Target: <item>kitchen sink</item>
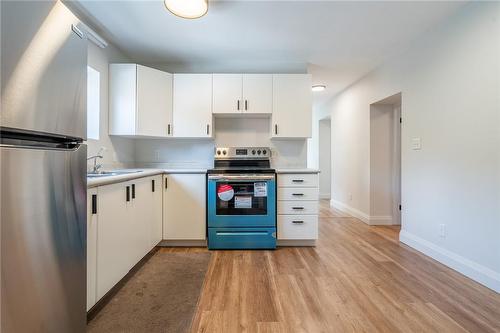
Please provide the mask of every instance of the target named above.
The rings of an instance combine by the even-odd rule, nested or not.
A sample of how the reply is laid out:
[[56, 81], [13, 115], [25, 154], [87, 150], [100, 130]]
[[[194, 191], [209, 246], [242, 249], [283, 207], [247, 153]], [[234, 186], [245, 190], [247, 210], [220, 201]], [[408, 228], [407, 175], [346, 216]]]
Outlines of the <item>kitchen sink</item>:
[[87, 173], [87, 177], [90, 178], [97, 178], [102, 177], [115, 176], [129, 174], [135, 173], [142, 172], [141, 170], [128, 171], [122, 170], [118, 170], [116, 171], [105, 171], [98, 173]]

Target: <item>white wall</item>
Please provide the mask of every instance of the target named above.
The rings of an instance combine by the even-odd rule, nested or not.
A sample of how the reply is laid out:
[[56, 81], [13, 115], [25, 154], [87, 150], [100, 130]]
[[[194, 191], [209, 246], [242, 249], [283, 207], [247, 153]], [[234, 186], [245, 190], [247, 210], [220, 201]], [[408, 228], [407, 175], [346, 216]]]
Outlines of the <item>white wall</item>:
[[393, 133], [394, 113], [394, 106], [390, 105], [381, 105], [373, 104], [370, 108], [370, 201], [370, 216], [372, 219], [376, 218], [379, 222], [381, 221], [385, 224], [391, 224], [392, 220], [393, 206], [394, 202], [393, 197], [393, 173], [397, 170], [393, 170], [394, 137]]
[[319, 152], [318, 156], [319, 162], [319, 170], [321, 171], [319, 175], [319, 194], [321, 199], [331, 199], [331, 123], [330, 118], [319, 120], [318, 136], [319, 138]]
[[[402, 228], [400, 240], [500, 292], [500, 70], [500, 3], [477, 2], [466, 5], [457, 15], [420, 38], [407, 52], [394, 58], [341, 93], [330, 104], [332, 119], [332, 153], [334, 166], [332, 184], [333, 204], [363, 218], [370, 217], [370, 104], [402, 91]], [[411, 150], [411, 140], [418, 137], [422, 140], [422, 150]], [[440, 224], [446, 224], [446, 237], [439, 236]]]
[[205, 168], [213, 166], [214, 147], [219, 146], [227, 147], [240, 146], [261, 146], [270, 147], [272, 151], [272, 165], [276, 168], [285, 168], [290, 167], [305, 168], [307, 161], [307, 149], [306, 140], [270, 140], [270, 123], [268, 118], [218, 118], [214, 119], [215, 127], [215, 140], [201, 139], [188, 139], [184, 140], [174, 139], [139, 139], [135, 141], [136, 149], [135, 158], [138, 166], [163, 167], [182, 167]]
[[307, 157], [307, 168], [319, 169], [319, 122], [323, 119], [330, 117], [330, 109], [325, 105], [313, 105], [312, 120], [312, 133], [311, 138], [307, 139], [307, 148], [308, 152]]
[[[108, 118], [109, 114], [108, 105], [108, 67], [109, 63], [118, 62], [127, 62], [129, 61], [120, 51], [110, 44], [103, 50], [91, 42], [88, 42], [88, 65], [97, 70], [100, 74], [100, 119], [99, 140], [93, 140], [89, 139], [87, 142], [89, 156], [96, 154], [101, 147], [105, 147], [104, 158], [98, 163], [103, 163], [105, 168], [125, 167], [134, 162], [135, 153], [133, 140], [116, 137], [112, 137], [108, 135]], [[94, 162], [89, 161], [89, 166]]]

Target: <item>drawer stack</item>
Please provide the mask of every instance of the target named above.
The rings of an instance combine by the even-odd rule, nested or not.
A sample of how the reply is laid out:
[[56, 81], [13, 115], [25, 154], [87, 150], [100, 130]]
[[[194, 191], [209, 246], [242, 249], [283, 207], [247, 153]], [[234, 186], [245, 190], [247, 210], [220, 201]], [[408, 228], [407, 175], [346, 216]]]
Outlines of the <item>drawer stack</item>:
[[318, 209], [319, 187], [318, 173], [305, 173], [303, 174], [278, 174], [277, 181], [278, 185], [277, 194], [277, 224], [278, 240], [316, 240], [318, 237]]

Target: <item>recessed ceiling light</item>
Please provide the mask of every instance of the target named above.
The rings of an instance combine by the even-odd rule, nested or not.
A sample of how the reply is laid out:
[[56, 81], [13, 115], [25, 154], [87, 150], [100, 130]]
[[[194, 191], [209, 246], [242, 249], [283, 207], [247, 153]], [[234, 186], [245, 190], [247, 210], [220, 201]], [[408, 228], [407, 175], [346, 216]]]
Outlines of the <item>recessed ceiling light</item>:
[[203, 16], [207, 13], [208, 9], [208, 0], [164, 0], [164, 3], [167, 9], [173, 14], [182, 18], [190, 19], [194, 19], [199, 18]]
[[320, 91], [324, 91], [326, 89], [326, 85], [313, 85], [312, 87], [312, 91], [316, 92]]

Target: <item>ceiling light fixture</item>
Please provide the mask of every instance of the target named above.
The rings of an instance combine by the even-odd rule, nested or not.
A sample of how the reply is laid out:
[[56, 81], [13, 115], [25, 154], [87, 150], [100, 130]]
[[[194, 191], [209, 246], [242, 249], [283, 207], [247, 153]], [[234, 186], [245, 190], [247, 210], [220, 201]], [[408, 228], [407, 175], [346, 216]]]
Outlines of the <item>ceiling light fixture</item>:
[[326, 85], [313, 85], [312, 87], [312, 91], [316, 92], [323, 91], [326, 89]]
[[194, 19], [199, 18], [203, 16], [207, 13], [208, 9], [208, 0], [164, 0], [164, 3], [167, 9], [173, 14], [182, 18], [190, 19]]

